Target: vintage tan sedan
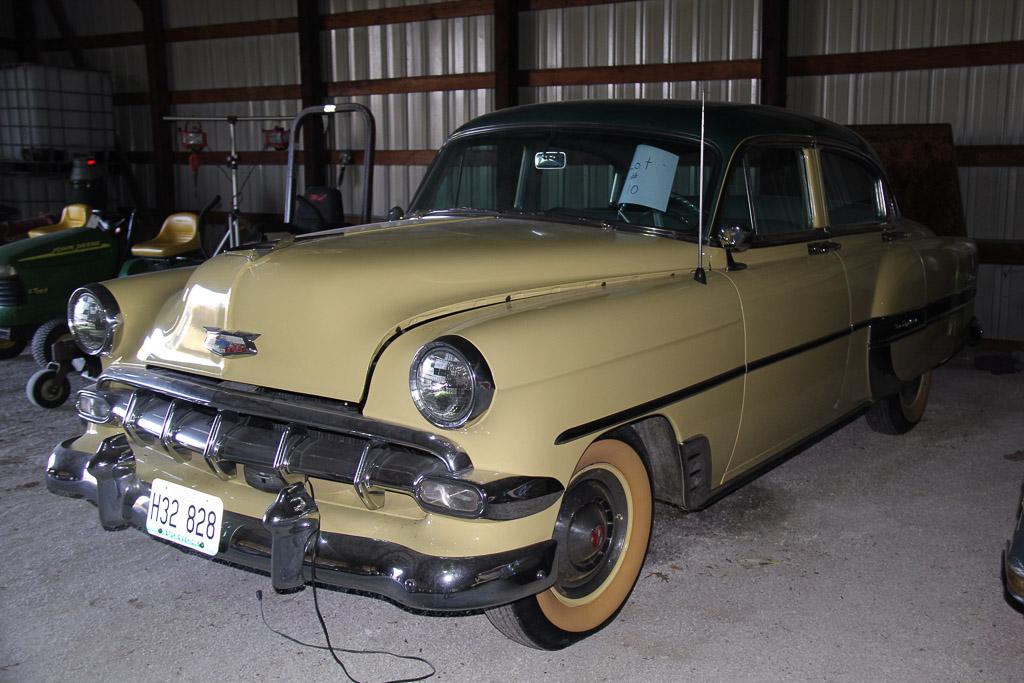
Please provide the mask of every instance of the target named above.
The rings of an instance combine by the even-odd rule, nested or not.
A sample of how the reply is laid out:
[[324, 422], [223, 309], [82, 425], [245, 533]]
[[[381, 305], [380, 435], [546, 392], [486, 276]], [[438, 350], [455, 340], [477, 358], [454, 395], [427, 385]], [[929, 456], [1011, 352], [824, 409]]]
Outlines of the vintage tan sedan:
[[977, 248], [967, 240], [943, 238], [901, 216], [875, 154], [859, 136], [828, 121], [758, 106], [681, 102], [586, 102], [536, 105], [490, 113], [458, 129], [444, 146], [402, 220], [267, 241], [225, 253], [201, 266], [90, 285], [69, 302], [70, 327], [83, 349], [103, 359], [102, 378], [77, 396], [86, 432], [59, 444], [49, 459], [45, 481], [52, 492], [83, 496], [96, 504], [104, 529], [132, 526], [200, 553], [269, 572], [276, 589], [294, 589], [312, 581], [384, 595], [402, 605], [429, 611], [485, 610], [496, 628], [525, 645], [556, 650], [594, 633], [614, 619], [635, 586], [648, 546], [655, 501], [698, 511], [781, 458], [862, 413], [875, 430], [899, 435], [922, 420], [933, 369], [959, 351], [970, 329], [975, 288]]

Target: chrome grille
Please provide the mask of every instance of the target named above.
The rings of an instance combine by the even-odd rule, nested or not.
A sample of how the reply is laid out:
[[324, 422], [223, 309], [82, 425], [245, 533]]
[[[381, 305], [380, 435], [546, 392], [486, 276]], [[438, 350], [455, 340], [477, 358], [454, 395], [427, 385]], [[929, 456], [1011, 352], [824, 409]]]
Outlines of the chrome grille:
[[[301, 398], [285, 402], [276, 397], [268, 404], [266, 397], [208, 381], [181, 377], [171, 373], [122, 369], [120, 373], [107, 371], [95, 386], [79, 393], [79, 412], [85, 419], [121, 424], [133, 442], [161, 449], [181, 461], [201, 456], [213, 472], [225, 479], [234, 476], [238, 464], [269, 471], [305, 474], [353, 485], [366, 506], [372, 509], [379, 506], [379, 492], [389, 490], [411, 493], [422, 477], [450, 475], [469, 468], [452, 469], [469, 462], [467, 457], [437, 437], [426, 440], [442, 452], [431, 452], [411, 447], [408, 442], [423, 439], [424, 435], [391, 425], [372, 422], [355, 413], [326, 416], [321, 401], [304, 406]], [[83, 397], [96, 399], [111, 408], [103, 421], [83, 409]]]

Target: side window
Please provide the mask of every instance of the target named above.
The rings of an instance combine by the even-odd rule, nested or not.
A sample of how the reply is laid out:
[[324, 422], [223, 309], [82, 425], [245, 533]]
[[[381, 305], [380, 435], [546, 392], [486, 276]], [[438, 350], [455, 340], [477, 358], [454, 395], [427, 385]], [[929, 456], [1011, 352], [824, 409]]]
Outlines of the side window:
[[741, 163], [735, 166], [726, 185], [719, 224], [724, 226], [737, 225], [753, 229], [758, 236], [768, 238], [805, 232], [813, 229], [803, 154], [802, 149], [782, 147], [753, 147], [746, 152]]
[[823, 179], [830, 224], [834, 227], [868, 223], [875, 223], [886, 220], [885, 199], [883, 193], [883, 184], [880, 175], [868, 165], [850, 156], [825, 150], [821, 155]]

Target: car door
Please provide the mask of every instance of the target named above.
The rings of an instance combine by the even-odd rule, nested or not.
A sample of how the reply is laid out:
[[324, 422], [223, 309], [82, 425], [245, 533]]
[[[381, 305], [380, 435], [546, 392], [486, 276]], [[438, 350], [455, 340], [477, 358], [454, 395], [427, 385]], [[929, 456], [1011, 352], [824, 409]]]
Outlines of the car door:
[[[899, 251], [907, 252], [897, 260], [905, 267], [919, 269], [916, 256], [906, 243], [890, 236], [883, 239], [883, 229], [895, 227], [890, 223], [895, 215], [893, 204], [882, 172], [874, 162], [853, 150], [825, 146], [814, 151], [821, 174], [821, 193], [829, 239], [840, 245], [838, 253], [844, 268], [850, 290], [851, 321], [855, 329], [851, 337], [851, 361], [848, 375], [844, 384], [842, 400], [849, 407], [870, 397], [867, 355], [870, 345], [870, 329], [866, 324], [872, 318], [880, 265], [888, 252]], [[898, 310], [917, 307], [924, 293], [906, 285], [891, 293], [889, 303]], [[921, 276], [907, 278], [907, 284], [921, 283]]]
[[848, 286], [835, 246], [821, 228], [815, 185], [808, 182], [813, 168], [813, 151], [808, 144], [796, 142], [789, 144], [757, 144], [747, 147], [731, 172], [716, 225], [739, 225], [753, 229], [752, 247], [736, 256], [745, 267], [727, 272], [740, 297], [744, 317], [746, 370], [743, 410], [736, 446], [726, 474], [728, 478], [827, 426], [841, 415], [840, 397], [849, 346], [850, 315]]

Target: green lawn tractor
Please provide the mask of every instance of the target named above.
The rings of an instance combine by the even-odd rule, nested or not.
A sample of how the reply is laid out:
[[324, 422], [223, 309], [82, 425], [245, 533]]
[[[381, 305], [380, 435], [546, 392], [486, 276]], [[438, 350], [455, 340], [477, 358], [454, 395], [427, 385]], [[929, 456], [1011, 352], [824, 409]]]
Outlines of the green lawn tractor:
[[31, 230], [28, 238], [0, 246], [0, 360], [16, 357], [30, 343], [33, 356], [39, 365], [45, 366], [52, 360], [51, 349], [54, 342], [67, 335], [66, 308], [69, 295], [79, 286], [120, 276], [200, 263], [204, 258], [199, 237], [200, 226], [206, 213], [218, 201], [218, 197], [198, 215], [194, 213], [176, 213], [168, 216], [156, 238], [132, 245], [134, 211], [119, 215], [94, 211], [88, 220], [89, 208], [79, 204], [67, 207], [60, 223]]

